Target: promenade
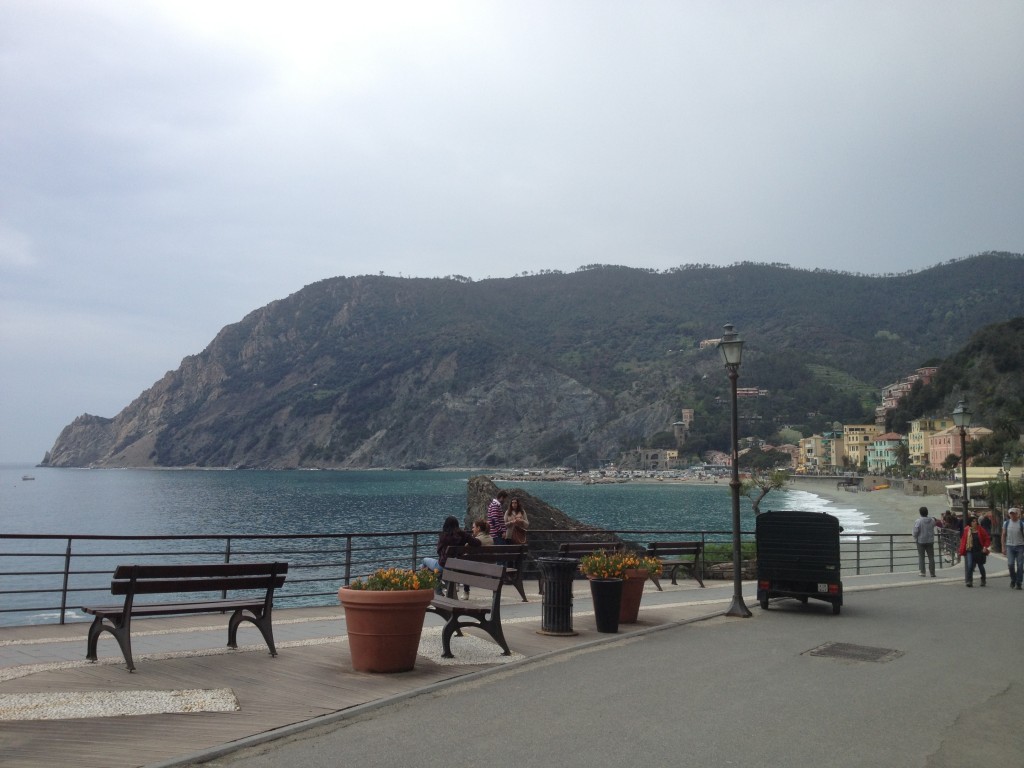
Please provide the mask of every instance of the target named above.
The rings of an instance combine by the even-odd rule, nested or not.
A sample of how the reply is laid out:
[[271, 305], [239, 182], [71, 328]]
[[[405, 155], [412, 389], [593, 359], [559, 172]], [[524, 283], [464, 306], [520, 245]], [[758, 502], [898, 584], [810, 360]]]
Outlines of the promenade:
[[[115, 641], [101, 641], [99, 664], [83, 664], [87, 624], [0, 628], [0, 718], [16, 712], [53, 715], [66, 699], [65, 720], [0, 720], [2, 766], [281, 766], [392, 765], [589, 766], [639, 761], [717, 766], [958, 766], [970, 763], [1019, 764], [1024, 747], [1018, 723], [1024, 671], [1019, 663], [1024, 593], [1009, 589], [1002, 558], [992, 557], [988, 588], [966, 590], [960, 567], [941, 570], [938, 579], [921, 579], [915, 572], [844, 578], [847, 599], [840, 617], [824, 602], [778, 601], [766, 612], [757, 607], [752, 582], [744, 586], [751, 619], [725, 619], [732, 584], [682, 582], [659, 593], [648, 583], [638, 625], [623, 626], [618, 636], [596, 633], [585, 583], [579, 582], [574, 598], [574, 638], [539, 635], [541, 600], [531, 583], [525, 605], [508, 589], [503, 604], [506, 635], [514, 654], [509, 660], [488, 639], [455, 640], [455, 664], [439, 659], [441, 619], [428, 615], [416, 670], [396, 675], [354, 674], [349, 665], [340, 607], [276, 611], [277, 658], [270, 658], [254, 627], [242, 625], [239, 651], [225, 650], [226, 619], [215, 615], [138, 621], [132, 638], [138, 672], [128, 674]], [[74, 710], [96, 693], [107, 704], [136, 696], [140, 708], [170, 691], [204, 691], [180, 713], [109, 716], [110, 712]]]

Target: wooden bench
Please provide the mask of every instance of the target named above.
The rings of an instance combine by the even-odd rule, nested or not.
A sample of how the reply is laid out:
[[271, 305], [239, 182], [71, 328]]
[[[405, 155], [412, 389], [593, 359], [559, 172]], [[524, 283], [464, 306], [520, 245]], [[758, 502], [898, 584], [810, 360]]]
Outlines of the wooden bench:
[[[669, 574], [672, 585], [677, 585], [677, 573], [681, 568], [686, 569], [702, 588], [705, 587], [700, 575], [699, 562], [703, 552], [703, 541], [678, 541], [674, 542], [655, 542], [647, 545], [646, 556], [656, 557], [661, 560], [663, 567], [671, 569]], [[659, 592], [663, 590], [657, 577], [651, 577]]]
[[442, 633], [443, 658], [453, 658], [450, 644], [453, 633], [462, 636], [462, 628], [475, 627], [481, 629], [492, 637], [502, 649], [505, 656], [512, 655], [502, 631], [500, 610], [505, 568], [501, 565], [448, 557], [441, 578], [451, 584], [464, 584], [491, 592], [490, 605], [482, 602], [462, 601], [453, 596], [438, 596], [433, 599], [428, 609], [446, 620]]
[[621, 543], [612, 541], [613, 542], [563, 542], [559, 544], [558, 553], [559, 557], [570, 557], [578, 560], [585, 556], [599, 552], [619, 552], [623, 548]]
[[[121, 565], [116, 568], [111, 585], [111, 595], [124, 595], [124, 604], [105, 606], [84, 606], [81, 610], [95, 617], [89, 629], [86, 659], [96, 662], [98, 638], [104, 632], [110, 632], [118, 642], [130, 672], [134, 670], [130, 637], [132, 617], [189, 614], [233, 611], [228, 626], [228, 647], [236, 648], [237, 628], [243, 620], [253, 623], [262, 633], [272, 656], [276, 656], [272, 627], [273, 592], [284, 584], [288, 567], [286, 562], [267, 563], [237, 563], [162, 565]], [[218, 591], [225, 595], [228, 590], [260, 590], [262, 594], [249, 597], [194, 600], [136, 605], [135, 595], [178, 594], [192, 594]]]
[[[523, 583], [523, 563], [528, 551], [527, 545], [499, 545], [476, 547], [462, 546], [449, 546], [446, 551], [446, 560], [453, 557], [471, 561], [505, 565], [504, 583], [514, 587], [521, 597], [523, 602], [528, 602]], [[447, 593], [450, 598], [455, 596], [454, 582], [449, 582]]]

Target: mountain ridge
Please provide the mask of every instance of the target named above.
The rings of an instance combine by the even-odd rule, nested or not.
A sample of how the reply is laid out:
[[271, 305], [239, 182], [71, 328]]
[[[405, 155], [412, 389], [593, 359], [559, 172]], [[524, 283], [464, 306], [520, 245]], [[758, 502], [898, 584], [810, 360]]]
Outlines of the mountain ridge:
[[[52, 466], [328, 468], [553, 465], [574, 457], [590, 465], [671, 429], [684, 407], [695, 409], [696, 422], [685, 451], [727, 446], [727, 382], [715, 349], [699, 349], [699, 341], [719, 337], [724, 322], [733, 322], [747, 341], [739, 385], [765, 387], [771, 396], [742, 404], [745, 433], [772, 433], [782, 424], [807, 425], [868, 416], [866, 393], [931, 360], [951, 355], [978, 328], [1024, 314], [1024, 299], [1013, 290], [1024, 278], [1024, 256], [993, 252], [915, 272], [879, 277], [751, 263], [722, 267], [691, 266], [663, 273], [595, 264], [579, 271], [472, 281], [461, 278], [400, 278], [376, 275], [327, 278], [258, 309], [222, 329], [202, 352], [188, 357], [112, 418], [83, 414], [63, 429], [42, 463]], [[831, 379], [854, 383], [837, 387]]]

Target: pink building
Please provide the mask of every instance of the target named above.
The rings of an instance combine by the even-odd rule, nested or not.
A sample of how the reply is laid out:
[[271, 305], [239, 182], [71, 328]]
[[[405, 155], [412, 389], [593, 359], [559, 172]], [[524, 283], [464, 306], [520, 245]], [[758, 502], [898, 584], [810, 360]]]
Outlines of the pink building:
[[[943, 463], [951, 454], [960, 455], [960, 431], [956, 426], [934, 433], [928, 440], [928, 447], [929, 467], [941, 467]], [[992, 430], [982, 427], [970, 427], [966, 429], [965, 441], [969, 442], [992, 434]]]

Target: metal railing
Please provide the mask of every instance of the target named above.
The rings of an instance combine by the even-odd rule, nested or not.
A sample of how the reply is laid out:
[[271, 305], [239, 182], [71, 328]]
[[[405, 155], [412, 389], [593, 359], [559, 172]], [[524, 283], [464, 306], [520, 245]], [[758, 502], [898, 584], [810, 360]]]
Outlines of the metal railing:
[[[338, 588], [381, 567], [418, 567], [423, 556], [434, 555], [437, 531], [401, 531], [384, 533], [137, 536], [0, 534], [0, 624], [15, 624], [14, 615], [28, 617], [31, 623], [64, 623], [88, 618], [76, 610], [83, 604], [110, 603], [110, 577], [118, 564], [164, 562], [233, 562], [288, 560], [290, 573], [283, 589], [277, 593], [275, 604], [284, 607], [327, 605], [335, 601]], [[537, 578], [536, 557], [556, 554], [558, 543], [610, 533], [635, 546], [657, 540], [698, 540], [705, 544], [703, 568], [705, 578], [715, 578], [715, 563], [731, 563], [731, 531], [657, 530], [531, 530], [531, 559], [525, 566], [524, 578]], [[917, 550], [910, 534], [871, 534], [842, 535], [841, 542], [843, 574], [862, 574], [917, 570]], [[936, 560], [940, 568], [953, 563], [953, 555], [936, 542]], [[753, 532], [742, 533], [745, 556], [754, 549]]]

